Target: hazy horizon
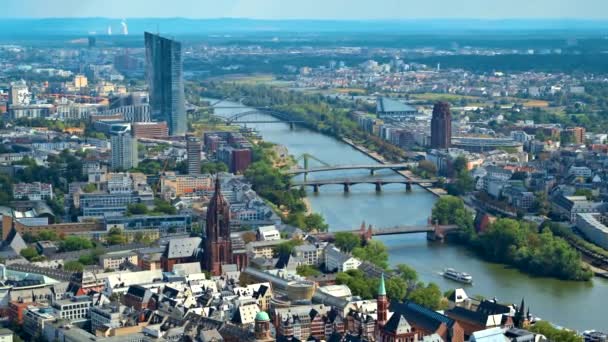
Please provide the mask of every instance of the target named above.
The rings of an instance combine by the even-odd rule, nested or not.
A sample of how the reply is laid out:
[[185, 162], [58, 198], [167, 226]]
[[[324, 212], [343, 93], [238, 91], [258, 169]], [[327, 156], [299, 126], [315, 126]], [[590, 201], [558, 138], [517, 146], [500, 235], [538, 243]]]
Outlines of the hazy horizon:
[[267, 0], [174, 0], [169, 4], [162, 0], [53, 0], [51, 7], [48, 0], [4, 0], [0, 18], [85, 18], [90, 17], [113, 18], [173, 18], [206, 19], [236, 18], [241, 19], [294, 20], [401, 20], [424, 19], [477, 19], [484, 20], [541, 19], [608, 20], [608, 2], [604, 0], [581, 0], [577, 1], [565, 0], [496, 0], [489, 5], [486, 0], [463, 0], [457, 1], [435, 0], [418, 1], [410, 0], [309, 0], [305, 1]]

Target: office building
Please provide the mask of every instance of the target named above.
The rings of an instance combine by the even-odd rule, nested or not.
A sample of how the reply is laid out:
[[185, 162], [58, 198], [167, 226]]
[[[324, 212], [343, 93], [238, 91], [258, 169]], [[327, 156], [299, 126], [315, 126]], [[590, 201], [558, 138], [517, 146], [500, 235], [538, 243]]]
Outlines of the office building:
[[377, 98], [377, 107], [376, 111], [379, 119], [385, 119], [401, 121], [409, 117], [415, 116], [418, 113], [416, 108], [407, 104], [401, 102], [390, 98], [382, 97]]
[[136, 138], [132, 136], [131, 128], [131, 124], [116, 124], [111, 127], [111, 168], [114, 170], [127, 170], [138, 166], [138, 159], [137, 142]]
[[440, 149], [445, 149], [450, 147], [451, 143], [451, 116], [450, 105], [445, 102], [439, 102], [434, 105], [431, 123], [431, 148]]
[[168, 128], [166, 122], [135, 122], [132, 124], [133, 130], [133, 135], [137, 138], [162, 138], [168, 136]]
[[86, 319], [89, 313], [89, 310], [92, 305], [91, 299], [87, 296], [78, 296], [70, 298], [54, 301], [52, 305], [55, 310], [56, 314], [59, 318], [64, 319], [68, 321], [77, 320], [82, 320]]
[[585, 128], [581, 127], [571, 127], [573, 128], [568, 128], [562, 131], [561, 134], [562, 141], [567, 143], [571, 143], [579, 145], [585, 143], [585, 135], [586, 131]]
[[201, 140], [197, 137], [193, 135], [187, 135], [186, 139], [187, 141], [187, 148], [188, 170], [188, 174], [193, 175], [200, 174], [201, 170], [201, 153], [202, 149]]
[[243, 173], [249, 166], [252, 162], [252, 153], [251, 149], [247, 148], [235, 148], [229, 146], [218, 149], [217, 154], [217, 159], [227, 165], [230, 172], [235, 174], [239, 173]]
[[77, 74], [74, 79], [74, 87], [78, 89], [84, 88], [88, 86], [88, 80], [86, 76], [82, 74]]
[[31, 95], [25, 81], [21, 81], [17, 82], [12, 82], [9, 91], [9, 107], [16, 106], [26, 106], [30, 104], [31, 99]]
[[153, 34], [146, 32], [145, 37], [146, 61], [146, 73], [149, 90], [149, 94], [152, 120], [157, 121], [166, 121], [168, 124], [170, 136], [184, 135], [187, 130], [183, 76], [183, 71], [181, 47], [181, 43]]

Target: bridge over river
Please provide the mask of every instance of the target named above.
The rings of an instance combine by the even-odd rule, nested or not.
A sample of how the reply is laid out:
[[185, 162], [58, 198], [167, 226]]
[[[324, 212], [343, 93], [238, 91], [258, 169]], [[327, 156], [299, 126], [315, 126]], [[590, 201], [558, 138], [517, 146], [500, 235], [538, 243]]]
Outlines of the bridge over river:
[[315, 193], [319, 192], [319, 187], [326, 185], [343, 185], [344, 192], [349, 192], [351, 186], [359, 184], [374, 184], [377, 192], [382, 191], [382, 186], [388, 184], [405, 184], [407, 191], [412, 191], [411, 184], [432, 184], [438, 181], [435, 179], [416, 179], [400, 178], [402, 179], [394, 178], [374, 178], [370, 177], [368, 178], [344, 179], [339, 178], [335, 179], [329, 179], [311, 180], [295, 181], [291, 183], [291, 186], [296, 187], [300, 187], [307, 186], [312, 187]]
[[433, 224], [429, 222], [427, 225], [399, 225], [391, 227], [381, 228], [374, 228], [370, 225], [366, 228], [364, 222], [358, 230], [340, 230], [333, 232], [326, 232], [311, 234], [316, 238], [323, 241], [334, 241], [336, 232], [348, 232], [359, 235], [365, 240], [371, 239], [375, 236], [396, 235], [406, 234], [427, 233], [427, 238], [430, 240], [443, 240], [447, 234], [457, 231], [460, 229], [457, 225], [443, 225]]

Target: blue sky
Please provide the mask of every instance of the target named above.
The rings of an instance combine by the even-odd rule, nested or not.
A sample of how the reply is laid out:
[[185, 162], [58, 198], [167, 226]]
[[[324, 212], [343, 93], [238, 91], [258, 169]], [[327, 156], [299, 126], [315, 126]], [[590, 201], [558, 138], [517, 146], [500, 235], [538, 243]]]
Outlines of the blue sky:
[[0, 0], [0, 17], [88, 17], [95, 16], [121, 18], [140, 17], [178, 17], [201, 18], [238, 17], [276, 19], [404, 19], [427, 18], [483, 18], [490, 19], [513, 18], [557, 18], [608, 19], [608, 0]]

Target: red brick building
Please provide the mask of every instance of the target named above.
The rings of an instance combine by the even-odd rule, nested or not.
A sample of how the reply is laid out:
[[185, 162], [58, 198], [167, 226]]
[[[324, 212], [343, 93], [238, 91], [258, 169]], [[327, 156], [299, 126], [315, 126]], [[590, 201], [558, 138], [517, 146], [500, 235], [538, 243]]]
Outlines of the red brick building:
[[162, 138], [168, 136], [168, 130], [167, 123], [163, 121], [164, 122], [136, 122], [132, 124], [133, 133], [136, 138]]

